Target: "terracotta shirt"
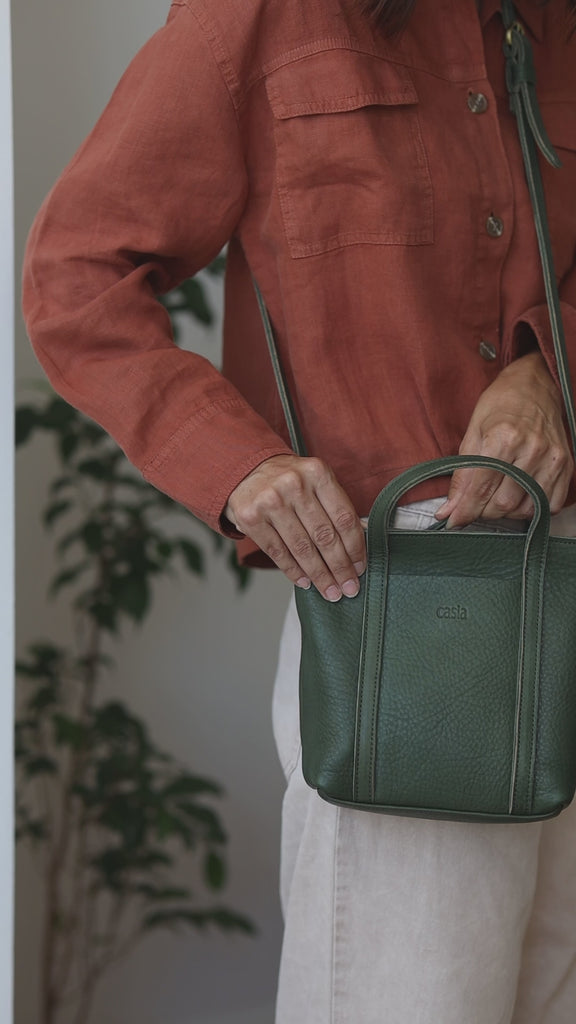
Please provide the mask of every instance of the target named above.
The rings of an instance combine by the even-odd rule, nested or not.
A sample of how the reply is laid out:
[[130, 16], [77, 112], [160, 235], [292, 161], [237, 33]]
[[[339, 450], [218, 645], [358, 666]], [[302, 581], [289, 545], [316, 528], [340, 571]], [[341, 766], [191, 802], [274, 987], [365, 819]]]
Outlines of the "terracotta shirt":
[[[506, 365], [536, 339], [553, 370], [552, 346], [533, 221], [518, 139], [505, 88], [502, 25], [498, 0], [484, 0], [480, 17], [474, 0], [420, 0], [405, 33], [395, 40], [385, 38], [350, 0], [173, 0], [166, 23], [134, 57], [98, 121], [42, 204], [28, 238], [23, 275], [23, 312], [36, 354], [57, 391], [109, 431], [144, 477], [218, 530], [229, 493], [244, 476], [267, 457], [289, 450], [248, 267], [260, 284], [278, 335], [280, 350], [309, 452], [327, 460], [363, 515], [387, 480], [418, 461], [456, 453], [478, 397]], [[540, 7], [537, 0], [518, 0], [517, 7], [534, 47], [543, 119], [564, 166], [558, 171], [543, 165], [568, 347], [576, 371], [576, 38], [567, 43], [564, 0]], [[175, 347], [168, 314], [156, 298], [205, 266], [228, 241], [223, 376], [202, 357]], [[446, 491], [446, 480], [435, 480], [411, 493], [410, 498], [434, 497]]]

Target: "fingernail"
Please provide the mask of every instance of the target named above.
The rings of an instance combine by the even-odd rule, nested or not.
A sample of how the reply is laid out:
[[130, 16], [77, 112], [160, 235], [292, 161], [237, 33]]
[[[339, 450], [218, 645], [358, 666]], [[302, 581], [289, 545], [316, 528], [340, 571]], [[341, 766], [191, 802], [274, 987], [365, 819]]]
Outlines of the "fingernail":
[[342, 586], [342, 591], [345, 596], [349, 598], [353, 598], [358, 594], [359, 590], [359, 585], [357, 581], [351, 579], [345, 582]]
[[365, 572], [366, 566], [364, 562], [356, 562], [358, 563], [354, 563], [354, 568], [356, 572], [359, 576], [363, 574]]
[[447, 502], [441, 506], [436, 510], [435, 515], [438, 518], [442, 518], [445, 513], [445, 511], [448, 507], [449, 502]]
[[342, 595], [340, 590], [337, 586], [333, 585], [326, 590], [325, 595], [327, 600], [334, 603], [340, 600]]
[[311, 586], [311, 582], [307, 577], [302, 577], [296, 581], [296, 586], [300, 587], [300, 588], [305, 590], [309, 590]]

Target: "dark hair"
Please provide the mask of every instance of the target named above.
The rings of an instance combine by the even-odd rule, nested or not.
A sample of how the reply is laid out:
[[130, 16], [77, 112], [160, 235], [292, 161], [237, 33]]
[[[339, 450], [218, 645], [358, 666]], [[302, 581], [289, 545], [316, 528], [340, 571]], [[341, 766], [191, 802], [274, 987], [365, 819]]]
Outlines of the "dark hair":
[[[417, 0], [360, 0], [361, 5], [364, 9], [387, 34], [392, 34], [397, 32], [405, 26], [416, 5]], [[567, 5], [570, 16], [570, 27], [573, 28], [576, 21], [576, 0], [566, 0]], [[540, 0], [540, 5], [545, 6], [550, 0]]]

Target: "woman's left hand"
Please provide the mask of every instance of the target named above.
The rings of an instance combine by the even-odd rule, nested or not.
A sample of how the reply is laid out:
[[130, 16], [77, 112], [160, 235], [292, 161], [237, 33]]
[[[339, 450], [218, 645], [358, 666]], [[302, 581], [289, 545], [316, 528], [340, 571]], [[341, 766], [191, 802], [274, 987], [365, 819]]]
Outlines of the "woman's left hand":
[[[541, 354], [537, 351], [521, 357], [506, 367], [480, 397], [459, 450], [462, 455], [480, 455], [498, 458], [524, 470], [536, 479], [548, 497], [552, 513], [558, 512], [564, 505], [573, 471], [573, 462], [562, 418], [562, 398]], [[480, 469], [462, 469], [453, 474], [447, 502], [436, 512], [437, 518], [448, 519], [447, 527], [462, 527], [481, 517], [489, 519], [500, 518], [529, 519], [533, 512], [532, 501], [521, 487], [509, 478], [495, 471]]]

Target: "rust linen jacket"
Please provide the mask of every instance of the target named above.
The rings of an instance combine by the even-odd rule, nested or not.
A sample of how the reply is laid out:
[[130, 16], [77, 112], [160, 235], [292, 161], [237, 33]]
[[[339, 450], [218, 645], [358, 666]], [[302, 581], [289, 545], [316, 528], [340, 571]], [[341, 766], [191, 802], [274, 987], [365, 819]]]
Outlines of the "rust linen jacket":
[[[329, 462], [362, 515], [387, 481], [417, 461], [456, 453], [477, 399], [504, 366], [536, 342], [555, 371], [534, 227], [515, 124], [506, 95], [499, 0], [485, 0], [480, 18], [474, 0], [417, 0], [416, 11], [401, 38], [385, 38], [350, 0], [173, 0], [166, 21], [131, 61], [98, 121], [46, 197], [30, 229], [23, 268], [22, 307], [31, 342], [57, 392], [108, 430], [143, 476], [218, 530], [227, 530], [222, 512], [236, 483], [266, 458], [290, 450], [249, 274], [254, 272], [269, 307], [308, 450]], [[534, 46], [543, 120], [562, 160], [561, 170], [543, 167], [567, 339], [574, 372], [576, 349], [576, 39], [567, 41], [564, 0], [517, 0], [517, 8]], [[228, 241], [223, 372], [174, 344], [170, 319], [157, 298], [209, 263]], [[417, 499], [446, 493], [446, 480], [434, 480], [409, 496]], [[242, 555], [256, 564], [267, 560], [245, 541]]]

